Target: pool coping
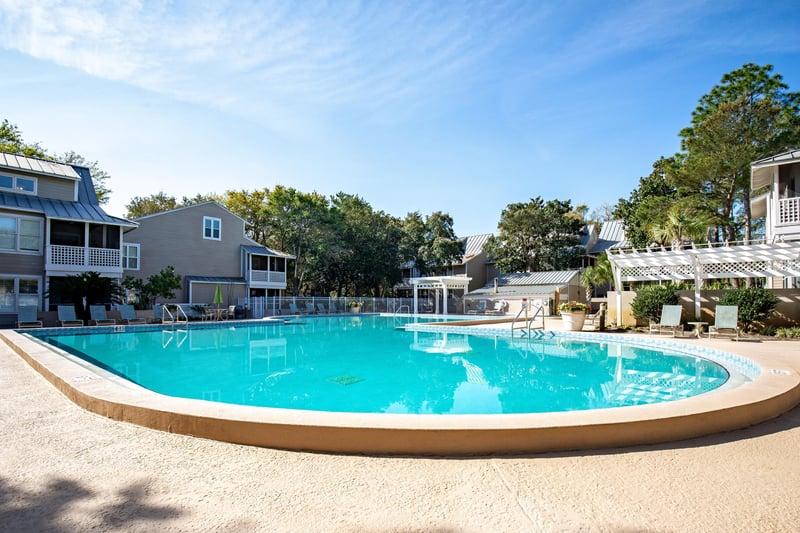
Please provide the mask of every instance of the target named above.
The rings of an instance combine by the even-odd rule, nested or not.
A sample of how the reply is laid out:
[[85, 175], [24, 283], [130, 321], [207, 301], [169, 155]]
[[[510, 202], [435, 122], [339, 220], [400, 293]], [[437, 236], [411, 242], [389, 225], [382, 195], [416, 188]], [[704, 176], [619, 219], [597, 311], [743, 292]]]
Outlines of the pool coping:
[[[235, 405], [170, 397], [150, 391], [87, 364], [80, 364], [37, 340], [13, 330], [2, 330], [0, 339], [74, 403], [87, 410], [109, 418], [159, 430], [215, 440], [281, 449], [341, 453], [411, 455], [476, 455], [513, 454], [609, 448], [676, 441], [746, 427], [779, 416], [800, 403], [800, 374], [768, 354], [752, 358], [742, 354], [733, 354], [751, 362], [759, 368], [753, 380], [733, 389], [712, 392], [679, 401], [639, 406], [556, 413], [486, 415], [425, 415], [357, 413], [333, 413]], [[659, 339], [660, 343], [674, 344], [684, 350], [698, 348], [699, 344]], [[731, 343], [730, 350], [743, 352], [742, 343]], [[590, 333], [575, 333], [570, 338], [597, 335]]]

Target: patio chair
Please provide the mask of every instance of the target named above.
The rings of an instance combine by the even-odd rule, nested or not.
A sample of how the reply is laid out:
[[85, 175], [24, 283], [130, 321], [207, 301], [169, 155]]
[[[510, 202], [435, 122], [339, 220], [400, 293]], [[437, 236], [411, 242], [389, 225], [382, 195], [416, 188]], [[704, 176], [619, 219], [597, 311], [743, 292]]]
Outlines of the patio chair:
[[117, 320], [113, 319], [109, 319], [107, 316], [105, 306], [101, 305], [90, 305], [90, 312], [91, 322], [98, 326], [107, 325], [115, 325]]
[[649, 333], [658, 332], [659, 334], [665, 329], [671, 329], [674, 338], [676, 336], [676, 332], [680, 330], [683, 334], [683, 326], [681, 322], [682, 306], [680, 305], [663, 305], [660, 320], [658, 323], [650, 323], [649, 328]]
[[146, 318], [137, 317], [133, 305], [128, 304], [118, 306], [121, 317], [121, 321], [126, 324], [142, 324], [146, 323]]
[[37, 306], [19, 306], [18, 313], [17, 328], [39, 328], [43, 326], [42, 321], [38, 320], [37, 313]]
[[289, 305], [290, 312], [294, 314], [301, 314], [301, 313], [296, 304], [292, 303], [287, 304]]
[[75, 313], [75, 309], [73, 305], [59, 305], [57, 308], [58, 317], [57, 324], [62, 327], [80, 327], [84, 325], [82, 320], [77, 319]]
[[229, 305], [226, 311], [224, 311], [224, 318], [227, 319], [232, 320], [235, 318], [236, 306], [237, 305]]
[[713, 335], [718, 335], [724, 333], [728, 333], [734, 336], [735, 340], [739, 341], [738, 310], [738, 306], [734, 305], [717, 305], [715, 313], [715, 323], [709, 326], [708, 333], [708, 339]]
[[495, 302], [494, 307], [490, 310], [486, 310], [484, 314], [499, 315], [504, 315], [506, 312], [508, 304], [503, 300], [499, 300]]
[[476, 309], [467, 311], [467, 314], [485, 314], [486, 312], [486, 300], [479, 300]]

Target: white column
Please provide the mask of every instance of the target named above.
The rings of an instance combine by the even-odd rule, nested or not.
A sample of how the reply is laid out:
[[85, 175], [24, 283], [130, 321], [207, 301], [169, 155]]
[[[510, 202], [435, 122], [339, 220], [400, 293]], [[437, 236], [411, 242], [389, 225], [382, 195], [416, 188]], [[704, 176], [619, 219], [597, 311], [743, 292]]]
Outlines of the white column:
[[415, 282], [413, 285], [413, 314], [418, 314], [418, 286]]
[[448, 315], [448, 289], [446, 284], [444, 284], [443, 289], [443, 315], [446, 316]]

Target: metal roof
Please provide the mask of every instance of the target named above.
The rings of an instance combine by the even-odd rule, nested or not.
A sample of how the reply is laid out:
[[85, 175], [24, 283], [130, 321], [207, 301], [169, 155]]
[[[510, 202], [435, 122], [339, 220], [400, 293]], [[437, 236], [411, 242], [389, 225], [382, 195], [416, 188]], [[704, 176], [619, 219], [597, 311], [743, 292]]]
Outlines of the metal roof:
[[600, 231], [597, 241], [589, 252], [591, 254], [598, 254], [604, 252], [612, 248], [623, 248], [629, 246], [628, 242], [626, 239], [623, 222], [620, 220], [611, 220], [604, 223]]
[[464, 252], [461, 263], [465, 263], [482, 252], [485, 245], [488, 240], [493, 234], [480, 234], [465, 237], [462, 240], [464, 244]]
[[294, 259], [295, 256], [274, 250], [270, 248], [263, 246], [254, 246], [242, 245], [242, 249], [248, 253], [258, 255], [263, 255], [286, 258], [289, 259]]
[[81, 167], [71, 167], [79, 178], [78, 202], [74, 202], [0, 191], [0, 207], [13, 210], [42, 214], [48, 218], [87, 222], [95, 222], [130, 227], [136, 227], [135, 223], [109, 215], [101, 208], [95, 194], [92, 180], [88, 169]]
[[551, 296], [558, 290], [563, 289], [568, 284], [555, 284], [551, 285], [507, 285], [505, 286], [499, 285], [496, 293], [492, 285], [488, 285], [482, 288], [472, 291], [465, 296], [465, 298], [486, 297], [519, 297], [532, 295]]
[[23, 155], [0, 152], [0, 168], [6, 168], [29, 173], [52, 176], [74, 180], [80, 180], [81, 178], [72, 166], [62, 163], [29, 157]]
[[[567, 285], [580, 276], [580, 270], [566, 270], [564, 271], [557, 271], [535, 272], [518, 273], [502, 274], [498, 276], [498, 285], [503, 286], [516, 285], [514, 286], [527, 285]], [[489, 285], [493, 286], [493, 283]]]

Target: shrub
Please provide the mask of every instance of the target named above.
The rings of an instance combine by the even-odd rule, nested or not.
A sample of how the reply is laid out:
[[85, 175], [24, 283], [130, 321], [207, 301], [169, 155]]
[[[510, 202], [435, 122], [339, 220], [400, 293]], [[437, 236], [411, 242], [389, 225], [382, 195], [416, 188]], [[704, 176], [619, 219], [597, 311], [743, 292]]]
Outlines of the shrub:
[[800, 338], [800, 327], [788, 327], [786, 328], [778, 328], [775, 333], [775, 336], [779, 338]]
[[652, 322], [659, 322], [663, 305], [675, 305], [679, 303], [679, 297], [674, 287], [663, 285], [650, 285], [639, 289], [636, 296], [631, 303], [631, 308], [633, 316], [638, 319], [646, 319]]
[[778, 299], [771, 292], [766, 289], [760, 288], [745, 288], [727, 291], [719, 301], [719, 305], [734, 305], [738, 306], [738, 319], [740, 324], [742, 324], [745, 331], [753, 331], [757, 329], [758, 325], [768, 318], [772, 314], [778, 303]]

